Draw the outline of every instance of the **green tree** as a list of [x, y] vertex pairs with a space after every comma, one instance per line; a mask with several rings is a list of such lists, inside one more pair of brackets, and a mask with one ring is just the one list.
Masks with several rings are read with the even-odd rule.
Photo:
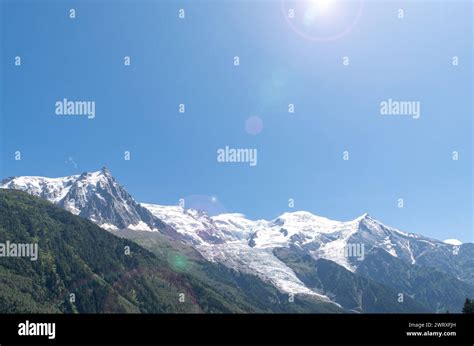
[[466, 298], [462, 312], [466, 314], [474, 314], [474, 300], [472, 300], [468, 298]]

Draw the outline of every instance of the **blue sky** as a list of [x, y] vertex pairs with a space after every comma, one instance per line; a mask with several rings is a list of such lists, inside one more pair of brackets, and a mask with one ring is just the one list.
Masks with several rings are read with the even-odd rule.
[[[193, 206], [214, 206], [213, 211], [242, 212], [252, 219], [276, 217], [284, 211], [305, 210], [337, 220], [350, 220], [366, 212], [389, 225], [441, 239], [452, 238], [473, 242], [472, 165], [472, 79], [473, 5], [470, 1], [434, 2], [365, 1], [357, 20], [359, 1], [330, 4], [314, 16], [307, 12], [315, 3], [282, 1], [17, 1], [2, 2], [1, 177], [20, 175], [62, 176], [100, 169], [104, 164], [138, 201], [161, 204], [174, 204], [183, 197]], [[55, 103], [63, 98], [96, 102], [96, 118], [55, 116]], [[380, 101], [391, 100], [419, 101], [421, 105], [421, 118], [380, 115]], [[245, 163], [218, 163], [216, 151], [225, 147], [258, 149], [258, 164], [254, 168]], [[255, 136], [245, 131], [245, 121], [254, 115], [262, 119], [263, 130]], [[292, 26], [284, 16], [294, 7], [297, 17]], [[177, 18], [180, 7], [186, 10], [185, 20]], [[22, 66], [14, 66], [15, 55], [22, 57]], [[131, 56], [131, 66], [123, 66], [124, 56]], [[124, 161], [123, 151], [131, 151], [131, 161]], [[22, 161], [13, 160], [17, 149], [22, 152]], [[76, 9], [76, 19], [69, 19], [69, 8]], [[186, 113], [178, 113], [178, 104], [185, 103]], [[240, 56], [240, 66], [233, 66], [233, 56]], [[459, 66], [452, 66], [452, 56], [459, 56]], [[349, 150], [350, 160], [341, 160], [344, 150]], [[452, 161], [452, 151], [459, 151], [459, 161]], [[295, 104], [295, 114], [288, 114], [289, 103]], [[349, 67], [342, 64], [344, 55], [350, 57]], [[288, 199], [295, 199], [295, 208], [288, 208]], [[398, 208], [397, 199], [404, 198], [404, 208]], [[405, 11], [403, 20], [397, 17], [400, 7]], [[323, 40], [344, 32], [340, 37]]]

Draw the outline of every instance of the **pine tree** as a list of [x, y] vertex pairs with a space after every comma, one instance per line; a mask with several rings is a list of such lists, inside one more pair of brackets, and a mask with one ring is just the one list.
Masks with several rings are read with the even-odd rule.
[[474, 314], [474, 300], [472, 300], [468, 298], [466, 298], [462, 312], [466, 314]]

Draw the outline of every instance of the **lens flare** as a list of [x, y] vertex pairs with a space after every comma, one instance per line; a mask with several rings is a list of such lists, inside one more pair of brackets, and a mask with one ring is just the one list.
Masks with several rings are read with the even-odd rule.
[[248, 134], [255, 135], [259, 134], [263, 129], [263, 121], [260, 117], [256, 116], [252, 116], [247, 119], [245, 123], [245, 130]]
[[203, 212], [211, 216], [221, 214], [226, 212], [226, 209], [215, 195], [207, 196], [209, 195], [193, 195], [184, 197], [184, 205], [185, 209], [192, 209]]
[[312, 0], [313, 7], [317, 10], [321, 12], [325, 12], [329, 10], [334, 1], [335, 0]]
[[281, 0], [281, 9], [286, 21], [292, 30], [305, 39], [312, 41], [331, 41], [339, 39], [352, 31], [358, 22], [361, 16], [363, 8], [364, 0], [342, 1], [344, 0], [310, 0], [306, 1], [296, 0]]
[[178, 253], [173, 253], [168, 256], [168, 262], [173, 269], [174, 270], [179, 272], [183, 272], [187, 270], [189, 265], [188, 264], [188, 259], [184, 256]]

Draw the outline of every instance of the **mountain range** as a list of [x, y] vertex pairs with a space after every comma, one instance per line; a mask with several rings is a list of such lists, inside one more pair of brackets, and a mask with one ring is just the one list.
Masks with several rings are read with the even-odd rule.
[[[76, 216], [86, 219], [119, 237], [131, 239], [157, 256], [165, 256], [165, 248], [172, 249], [174, 253], [198, 260], [202, 264], [226, 269], [231, 277], [245, 275], [258, 281], [263, 288], [269, 285], [285, 297], [304, 297], [324, 306], [324, 311], [371, 312], [459, 312], [466, 297], [474, 297], [474, 243], [444, 242], [417, 234], [403, 231], [386, 225], [367, 214], [345, 222], [331, 220], [305, 211], [287, 212], [271, 220], [249, 220], [244, 215], [235, 213], [210, 216], [203, 211], [173, 206], [138, 203], [116, 179], [106, 167], [99, 171], [61, 178], [31, 177], [15, 177], [4, 179], [0, 184], [1, 189], [19, 190], [48, 201]], [[310, 308], [297, 311], [320, 312]], [[212, 279], [221, 281], [219, 274]], [[192, 271], [186, 271], [185, 275], [193, 275]]]
[[88, 220], [72, 214], [49, 202], [21, 191], [5, 189], [0, 191], [0, 246], [8, 242], [23, 244], [38, 244], [40, 254], [34, 262], [29, 258], [7, 257], [0, 255], [0, 313], [222, 313], [305, 312], [309, 311], [328, 312], [342, 312], [340, 308], [334, 304], [317, 300], [310, 296], [300, 295], [291, 304], [282, 292], [254, 276], [237, 273], [219, 264], [207, 262], [189, 247], [170, 240], [168, 236], [155, 232], [146, 242], [156, 244], [154, 252], [149, 251], [130, 240], [112, 234]]

